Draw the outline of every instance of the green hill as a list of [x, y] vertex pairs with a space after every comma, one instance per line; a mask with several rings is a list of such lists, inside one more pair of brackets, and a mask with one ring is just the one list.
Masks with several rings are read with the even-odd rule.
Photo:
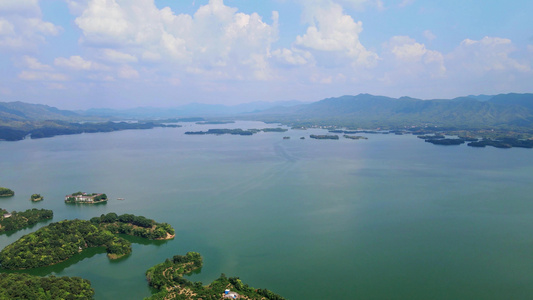
[[365, 94], [360, 94], [356, 96], [344, 96], [333, 98], [328, 98], [314, 103], [281, 109], [269, 110], [250, 115], [254, 118], [269, 121], [280, 121], [285, 123], [305, 125], [332, 125], [354, 127], [377, 127], [430, 126], [477, 129], [495, 128], [506, 129], [533, 129], [533, 94], [501, 94], [480, 100], [470, 97], [463, 97], [452, 99], [446, 99], [424, 100], [407, 97], [395, 98]]

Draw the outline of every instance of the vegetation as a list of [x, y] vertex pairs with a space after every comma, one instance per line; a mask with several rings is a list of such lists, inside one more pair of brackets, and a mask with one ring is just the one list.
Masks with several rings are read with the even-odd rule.
[[[113, 122], [95, 123], [91, 122], [81, 123], [73, 123], [59, 120], [51, 121], [26, 121], [22, 122], [16, 122], [12, 121], [4, 122], [4, 126], [0, 126], [0, 136], [0, 140], [14, 141], [21, 140], [30, 135], [32, 139], [51, 137], [59, 135], [66, 135], [86, 133], [109, 132], [122, 130], [145, 129], [152, 129], [156, 127], [177, 127], [177, 125], [168, 125], [152, 122], [140, 122], [136, 123], [118, 122]], [[0, 118], [0, 125], [3, 123]]]
[[285, 132], [289, 130], [287, 129], [278, 127], [276, 128], [265, 128], [261, 130], [264, 132]]
[[33, 208], [23, 212], [19, 212], [13, 211], [8, 218], [4, 216], [9, 213], [4, 209], [0, 209], [1, 216], [0, 217], [0, 232], [12, 231], [21, 229], [25, 227], [30, 226], [38, 222], [51, 219], [53, 218], [53, 210], [39, 209]]
[[344, 138], [356, 140], [362, 139], [366, 139], [365, 140], [369, 138], [362, 136], [355, 136], [347, 135], [343, 135]]
[[37, 201], [41, 201], [45, 198], [39, 194], [32, 194], [30, 198], [30, 200], [35, 202]]
[[66, 220], [50, 224], [34, 232], [22, 237], [14, 243], [7, 246], [0, 253], [0, 265], [6, 269], [24, 269], [52, 265], [67, 259], [87, 248], [94, 247], [105, 247], [109, 258], [113, 259], [121, 257], [131, 252], [131, 242], [115, 235], [119, 233], [151, 239], [166, 239], [174, 237], [174, 230], [168, 223], [158, 223], [153, 220], [140, 216], [125, 214], [119, 216], [115, 213], [110, 213], [93, 218], [89, 221], [79, 220]]
[[161, 299], [188, 299], [217, 300], [221, 298], [227, 288], [239, 294], [239, 299], [260, 299], [283, 300], [284, 298], [266, 289], [256, 289], [245, 284], [237, 277], [232, 277], [228, 278], [223, 274], [217, 279], [207, 286], [203, 286], [201, 282], [191, 282], [182, 276], [202, 267], [202, 259], [199, 253], [193, 252], [188, 252], [185, 256], [177, 255], [170, 259], [149, 269], [146, 274], [149, 285], [160, 291], [146, 299], [152, 300]]
[[339, 138], [339, 136], [337, 135], [310, 135], [310, 138], [317, 139], [329, 139], [338, 140]]
[[5, 247], [0, 253], [0, 263], [3, 269], [25, 269], [51, 265], [58, 263], [67, 259], [87, 248], [104, 246], [111, 258], [119, 257], [127, 254], [131, 252], [131, 243], [124, 239], [116, 236], [109, 231], [100, 229], [89, 221], [79, 220], [66, 220], [50, 224], [22, 237], [15, 242]]
[[212, 124], [210, 125], [217, 124], [231, 124], [236, 122], [234, 121], [199, 121], [201, 122], [197, 122], [195, 123], [201, 125]]
[[[65, 201], [67, 203], [96, 203], [105, 202], [109, 199], [105, 193], [97, 193], [87, 194], [80, 191], [78, 192], [70, 194], [72, 195], [67, 195]], [[84, 197], [83, 199], [80, 197]]]
[[90, 281], [77, 277], [57, 277], [53, 276], [45, 277], [40, 277], [22, 273], [0, 273], [0, 299], [27, 299], [31, 300], [36, 299], [50, 300], [53, 299], [93, 299], [94, 295], [94, 290], [91, 286]]
[[11, 190], [11, 189], [3, 187], [0, 187], [0, 197], [9, 197], [14, 196], [14, 191]]
[[208, 131], [202, 131], [190, 132], [192, 131], [185, 132], [185, 134], [190, 135], [203, 135], [210, 134], [221, 135], [225, 134], [238, 135], [252, 135], [257, 132], [256, 130], [252, 130], [232, 129], [208, 129]]
[[168, 223], [158, 223], [151, 219], [148, 219], [142, 216], [135, 216], [131, 214], [124, 214], [119, 216], [115, 213], [110, 213], [97, 217], [91, 218], [90, 222], [104, 229], [116, 234], [125, 234], [154, 240], [163, 239], [168, 239], [174, 237], [175, 233], [174, 229]]

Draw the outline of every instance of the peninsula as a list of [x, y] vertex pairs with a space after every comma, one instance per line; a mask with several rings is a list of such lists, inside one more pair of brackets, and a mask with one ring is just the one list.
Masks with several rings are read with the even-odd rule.
[[96, 247], [105, 247], [110, 259], [116, 259], [131, 253], [131, 243], [125, 239], [114, 234], [119, 233], [151, 239], [169, 239], [174, 237], [174, 229], [166, 223], [157, 223], [153, 220], [144, 217], [127, 214], [119, 216], [114, 213], [100, 216], [89, 221], [81, 220], [66, 220], [50, 224], [34, 232], [24, 236], [0, 251], [0, 266], [5, 269], [18, 270], [53, 265], [66, 260], [87, 248]]
[[61, 277], [52, 276], [42, 277], [21, 273], [0, 273], [0, 299], [94, 299], [94, 291], [89, 280], [83, 279], [79, 277], [69, 277], [65, 276]]
[[182, 276], [202, 267], [203, 260], [200, 254], [196, 252], [189, 252], [185, 255], [176, 255], [171, 259], [167, 259], [162, 263], [150, 268], [146, 273], [146, 277], [150, 286], [160, 291], [146, 299], [151, 300], [161, 299], [210, 300], [217, 300], [223, 298], [235, 299], [274, 300], [285, 300], [282, 296], [276, 294], [266, 289], [256, 289], [245, 284], [237, 277], [232, 277], [228, 278], [223, 274], [217, 279], [207, 286], [203, 286], [201, 282], [191, 282]]
[[29, 209], [23, 212], [18, 212], [14, 211], [10, 213], [4, 209], [0, 209], [0, 232], [12, 231], [21, 229], [32, 225], [38, 222], [48, 220], [53, 218], [53, 210], [40, 209], [32, 208], [34, 209]]

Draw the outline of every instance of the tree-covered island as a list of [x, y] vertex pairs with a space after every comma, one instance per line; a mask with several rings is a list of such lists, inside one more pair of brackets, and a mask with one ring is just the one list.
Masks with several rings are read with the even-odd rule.
[[14, 191], [8, 188], [2, 187], [0, 187], [0, 197], [9, 197], [14, 196]]
[[5, 269], [26, 269], [52, 265], [66, 260], [87, 248], [96, 247], [105, 247], [110, 259], [119, 258], [131, 252], [131, 243], [115, 234], [120, 233], [152, 239], [168, 239], [174, 237], [174, 229], [166, 223], [159, 224], [152, 220], [143, 217], [126, 214], [121, 216], [111, 213], [89, 221], [81, 220], [66, 220], [50, 224], [22, 237], [13, 243], [5, 247], [0, 253], [0, 266]]
[[45, 198], [39, 194], [32, 194], [30, 198], [31, 201], [36, 202], [41, 201]]
[[339, 136], [337, 135], [310, 135], [310, 138], [315, 139], [327, 139], [338, 140], [339, 138]]
[[164, 262], [149, 269], [146, 273], [147, 280], [150, 286], [160, 291], [146, 299], [151, 300], [158, 300], [162, 299], [169, 300], [175, 299], [196, 300], [216, 300], [226, 298], [232, 298], [262, 300], [284, 300], [284, 298], [266, 289], [256, 289], [245, 284], [237, 277], [232, 277], [228, 278], [223, 274], [217, 279], [207, 286], [203, 286], [202, 282], [191, 282], [182, 276], [202, 267], [203, 260], [200, 254], [196, 252], [189, 252], [185, 255], [175, 255], [172, 260], [168, 259]]
[[83, 279], [79, 277], [59, 277], [53, 276], [43, 277], [35, 276], [23, 273], [0, 273], [0, 299], [70, 299], [76, 299], [85, 300], [94, 298], [94, 291], [89, 280]]
[[103, 193], [96, 193], [88, 194], [80, 191], [72, 194], [68, 195], [65, 196], [65, 202], [68, 203], [75, 203], [94, 204], [99, 203], [106, 202], [108, 199], [107, 195]]
[[30, 226], [38, 222], [48, 220], [53, 218], [53, 210], [40, 209], [32, 208], [34, 209], [29, 209], [23, 212], [18, 212], [14, 211], [10, 213], [4, 209], [0, 209], [0, 232], [3, 232], [17, 230]]

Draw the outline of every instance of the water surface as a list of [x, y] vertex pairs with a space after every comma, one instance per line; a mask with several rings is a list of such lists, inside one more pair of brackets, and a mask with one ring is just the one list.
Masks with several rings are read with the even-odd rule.
[[[177, 234], [173, 241], [157, 242], [134, 239], [132, 255], [117, 261], [109, 261], [102, 249], [89, 250], [59, 265], [28, 271], [40, 275], [79, 276], [91, 280], [97, 299], [139, 299], [151, 294], [143, 273], [150, 267], [176, 254], [197, 251], [204, 255], [204, 268], [190, 279], [209, 283], [222, 273], [240, 278], [251, 286], [270, 289], [290, 299], [522, 299], [533, 296], [533, 152], [529, 149], [472, 148], [465, 146], [435, 146], [411, 136], [367, 135], [368, 140], [313, 140], [309, 134], [325, 134], [324, 130], [291, 130], [285, 133], [261, 133], [251, 136], [188, 136], [184, 131], [214, 128], [261, 128], [277, 126], [254, 122], [239, 122], [235, 124], [213, 125], [184, 124], [184, 128], [163, 128], [65, 136], [16, 142], [0, 142], [0, 185], [15, 190], [16, 196], [0, 200], [0, 207], [18, 211], [34, 207], [54, 210], [54, 221], [77, 218], [86, 219], [110, 212], [141, 215], [172, 224]], [[111, 198], [107, 204], [89, 206], [64, 204], [64, 196], [76, 191], [104, 192]], [[0, 237], [0, 248], [48, 223], [40, 223], [36, 227]], [[46, 199], [35, 204], [28, 200], [32, 193], [41, 193]]]

